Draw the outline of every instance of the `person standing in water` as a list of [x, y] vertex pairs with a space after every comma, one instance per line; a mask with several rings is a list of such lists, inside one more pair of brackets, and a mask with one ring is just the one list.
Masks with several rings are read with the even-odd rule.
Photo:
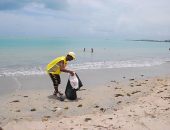
[[62, 72], [69, 73], [73, 76], [74, 75], [74, 71], [66, 69], [67, 63], [69, 61], [75, 60], [76, 58], [76, 56], [74, 52], [70, 52], [65, 56], [57, 57], [57, 58], [53, 60], [46, 66], [46, 70], [50, 77], [53, 83], [54, 87], [54, 91], [53, 95], [55, 95], [59, 97], [61, 97], [63, 94], [62, 93], [58, 91], [59, 84], [61, 83], [60, 74]]
[[92, 47], [91, 49], [91, 53], [95, 52], [94, 51]]

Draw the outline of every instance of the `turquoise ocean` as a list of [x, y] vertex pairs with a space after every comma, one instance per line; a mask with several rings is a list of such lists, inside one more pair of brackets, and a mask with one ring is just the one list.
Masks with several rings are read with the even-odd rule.
[[[138, 41], [122, 40], [118, 40], [106, 38], [69, 38], [65, 37], [47, 38], [48, 37], [40, 38], [35, 38], [4, 37], [0, 39], [0, 77], [5, 76], [17, 76], [38, 75], [42, 75], [46, 74], [45, 72], [45, 68], [48, 63], [55, 58], [59, 56], [66, 55], [70, 51], [75, 52], [77, 57], [75, 61], [71, 61], [67, 67], [74, 70], [80, 70], [107, 69], [114, 68], [137, 67], [145, 67], [156, 66], [164, 64], [170, 61], [170, 53], [169, 49], [170, 47], [170, 43], [166, 42], [154, 42]], [[91, 49], [92, 47], [94, 51], [92, 54]]]

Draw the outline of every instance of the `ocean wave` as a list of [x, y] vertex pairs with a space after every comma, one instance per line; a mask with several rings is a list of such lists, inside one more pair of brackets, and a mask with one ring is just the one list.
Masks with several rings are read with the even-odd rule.
[[158, 60], [154, 60], [142, 61], [133, 60], [129, 61], [111, 61], [95, 62], [88, 62], [80, 64], [74, 64], [70, 65], [70, 69], [71, 68], [75, 70], [91, 69], [98, 69], [113, 68], [120, 68], [135, 67], [148, 67], [158, 65], [162, 65], [160, 64], [166, 63], [166, 61]]
[[44, 75], [46, 73], [42, 67], [27, 68], [22, 68], [24, 67], [15, 69], [9, 68], [4, 68], [0, 70], [0, 77], [5, 76], [22, 76], [37, 75]]
[[[136, 60], [118, 61], [111, 61], [93, 62], [89, 62], [73, 64], [69, 64], [68, 67], [68, 68], [76, 71], [77, 70], [97, 69], [121, 68], [134, 67], [147, 67], [159, 65], [166, 63], [166, 61], [165, 60], [155, 59], [150, 59], [148, 60]], [[28, 68], [19, 68], [15, 69], [9, 68], [1, 68], [0, 71], [0, 77], [3, 76], [21, 76], [38, 75], [44, 75], [46, 74], [44, 65], [40, 67]]]

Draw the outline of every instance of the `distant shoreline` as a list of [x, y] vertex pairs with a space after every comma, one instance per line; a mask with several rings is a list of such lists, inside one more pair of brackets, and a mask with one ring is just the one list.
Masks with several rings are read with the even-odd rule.
[[170, 40], [130, 40], [133, 41], [140, 41], [153, 42], [170, 42]]

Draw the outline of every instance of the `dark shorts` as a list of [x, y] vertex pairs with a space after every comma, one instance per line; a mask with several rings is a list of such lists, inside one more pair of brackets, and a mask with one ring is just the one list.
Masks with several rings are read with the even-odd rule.
[[58, 86], [61, 82], [60, 75], [56, 74], [49, 74], [50, 77], [52, 81], [54, 86]]

